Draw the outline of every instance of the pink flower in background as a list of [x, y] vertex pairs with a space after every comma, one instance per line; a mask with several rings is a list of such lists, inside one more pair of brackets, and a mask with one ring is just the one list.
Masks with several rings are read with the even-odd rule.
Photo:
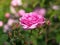
[[40, 15], [45, 16], [46, 12], [47, 11], [43, 8], [39, 9], [41, 8], [37, 9], [36, 8], [34, 12], [38, 13]]
[[46, 19], [44, 17], [34, 12], [30, 12], [30, 13], [23, 14], [25, 15], [20, 18], [20, 23], [24, 29], [32, 29], [36, 28], [38, 24], [42, 25], [45, 21], [44, 19]]
[[9, 25], [5, 24], [7, 25], [4, 25], [4, 30], [2, 31], [6, 33], [9, 29]]
[[19, 6], [23, 5], [22, 4], [22, 0], [17, 0], [18, 7]]
[[17, 4], [16, 0], [12, 0], [11, 5], [13, 6], [17, 6]]
[[7, 18], [11, 17], [10, 16], [10, 13], [6, 13], [5, 16]]
[[53, 4], [52, 9], [57, 10], [59, 9], [59, 6], [55, 5], [54, 6]]
[[14, 23], [14, 19], [9, 19], [7, 24], [10, 26]]
[[25, 15], [25, 10], [22, 9], [18, 11], [19, 16], [21, 16]]
[[0, 22], [0, 27], [2, 27], [3, 26], [3, 22], [1, 20]]
[[42, 9], [39, 10], [39, 14], [44, 16], [46, 12], [46, 10], [42, 8]]
[[12, 0], [11, 5], [14, 6], [21, 6], [22, 4], [22, 0]]

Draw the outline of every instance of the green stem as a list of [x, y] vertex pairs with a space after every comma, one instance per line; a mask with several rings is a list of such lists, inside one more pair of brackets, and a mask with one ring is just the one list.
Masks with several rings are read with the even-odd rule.
[[48, 38], [49, 30], [49, 26], [46, 27], [46, 32], [45, 39], [46, 45], [49, 45], [47, 44]]

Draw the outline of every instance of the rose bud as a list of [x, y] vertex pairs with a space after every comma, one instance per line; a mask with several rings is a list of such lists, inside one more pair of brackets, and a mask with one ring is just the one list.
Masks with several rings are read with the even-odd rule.
[[7, 12], [5, 15], [6, 18], [9, 18], [10, 16], [9, 12], [8, 14]]
[[47, 25], [51, 25], [51, 23], [48, 19], [47, 24]]

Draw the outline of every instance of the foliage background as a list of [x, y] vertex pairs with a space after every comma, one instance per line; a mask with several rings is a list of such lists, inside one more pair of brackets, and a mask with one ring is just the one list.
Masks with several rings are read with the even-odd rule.
[[[52, 13], [54, 12], [52, 9], [48, 10], [47, 14], [48, 13], [47, 15], [46, 13], [46, 18], [48, 19], [49, 18], [52, 24], [49, 29], [50, 30], [48, 35], [49, 35], [48, 39], [51, 40], [53, 38], [55, 38], [57, 43], [59, 43], [60, 41], [60, 10], [56, 11], [56, 15], [55, 13]], [[4, 15], [6, 12], [10, 12], [9, 6], [10, 8], [10, 1], [12, 0], [0, 0], [0, 20], [2, 20], [5, 24], [7, 20], [4, 16]], [[44, 0], [43, 1], [39, 3], [42, 8], [43, 6], [44, 5], [45, 8], [50, 8], [49, 6], [50, 2], [52, 4], [53, 3], [55, 5], [59, 5], [60, 7], [60, 0], [45, 0], [45, 3], [44, 2]], [[42, 1], [40, 0], [23, 0], [23, 2], [27, 2], [28, 5], [28, 3], [33, 6], [25, 8], [24, 9], [29, 12], [33, 10], [33, 9], [37, 4], [38, 1]], [[3, 28], [4, 27], [0, 28], [0, 45], [4, 45], [3, 44], [7, 39], [7, 35], [3, 33]], [[44, 39], [44, 34], [40, 36], [41, 38], [41, 40], [40, 40], [42, 43], [42, 45], [45, 45], [43, 44], [44, 42], [43, 37]], [[56, 18], [53, 17], [56, 16]], [[43, 5], [42, 3], [43, 3], [44, 3]], [[8, 43], [8, 45], [9, 45], [9, 44]], [[51, 12], [51, 11], [52, 11], [52, 12]]]

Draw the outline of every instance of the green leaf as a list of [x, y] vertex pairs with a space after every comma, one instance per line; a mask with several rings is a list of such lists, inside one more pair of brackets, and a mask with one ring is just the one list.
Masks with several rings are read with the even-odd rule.
[[6, 34], [2, 34], [0, 38], [0, 43], [1, 45], [7, 40], [8, 36]]
[[60, 34], [57, 34], [56, 38], [57, 42], [60, 42]]

